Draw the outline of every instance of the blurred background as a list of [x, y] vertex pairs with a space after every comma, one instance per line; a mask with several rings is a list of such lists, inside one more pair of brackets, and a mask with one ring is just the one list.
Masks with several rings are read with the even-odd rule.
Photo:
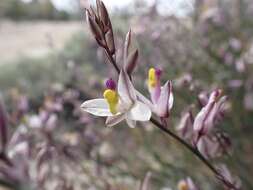
[[[149, 189], [159, 189], [163, 190], [176, 189], [178, 180], [190, 176], [203, 190], [221, 189], [206, 167], [181, 145], [170, 139], [146, 122], [135, 129], [129, 129], [124, 122], [116, 128], [105, 128], [103, 120], [81, 112], [79, 107], [84, 100], [102, 96], [105, 79], [115, 76], [107, 63], [104, 53], [97, 45], [91, 34], [85, 21], [84, 8], [95, 2], [90, 0], [0, 0], [0, 91], [3, 97], [8, 115], [9, 140], [19, 135], [27, 143], [25, 159], [18, 159], [22, 168], [16, 169], [10, 174], [0, 175], [6, 181], [15, 181], [26, 190], [28, 186], [36, 185], [41, 189], [101, 189], [116, 190], [135, 189], [148, 171], [152, 172]], [[253, 0], [104, 0], [111, 16], [118, 51], [117, 56], [118, 65], [122, 64], [122, 49], [125, 35], [131, 26], [134, 46], [139, 48], [138, 68], [135, 72], [133, 80], [137, 87], [148, 96], [148, 91], [145, 82], [149, 66], [156, 66], [164, 69], [163, 81], [169, 79], [173, 80], [175, 92], [175, 105], [171, 114], [170, 124], [172, 129], [176, 128], [185, 109], [194, 104], [198, 105], [198, 93], [209, 92], [217, 87], [222, 88], [229, 98], [230, 108], [219, 128], [230, 136], [233, 148], [232, 153], [212, 161], [226, 163], [233, 172], [242, 179], [243, 189], [253, 189], [253, 81]], [[10, 146], [8, 151], [12, 152], [14, 148]]]

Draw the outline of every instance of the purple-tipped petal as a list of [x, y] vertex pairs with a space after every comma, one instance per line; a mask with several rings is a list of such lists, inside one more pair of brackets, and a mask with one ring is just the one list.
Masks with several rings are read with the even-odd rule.
[[207, 133], [215, 126], [217, 118], [220, 114], [221, 116], [224, 108], [224, 105], [227, 99], [226, 96], [225, 96], [221, 98], [220, 97], [222, 91], [220, 90], [214, 90], [210, 95], [207, 103], [200, 111], [197, 115], [195, 119], [193, 127], [196, 132], [200, 132], [202, 136], [203, 135]]

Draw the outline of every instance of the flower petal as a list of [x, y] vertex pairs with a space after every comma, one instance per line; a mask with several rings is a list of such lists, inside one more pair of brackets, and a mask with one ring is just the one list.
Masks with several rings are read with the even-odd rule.
[[214, 120], [216, 103], [213, 101], [214, 102], [209, 102], [206, 106], [202, 108], [198, 114], [196, 116], [194, 122], [193, 127], [196, 132], [200, 132], [200, 131], [204, 134], [206, 134], [214, 125]]
[[120, 115], [110, 116], [108, 117], [106, 121], [106, 125], [109, 127], [111, 127], [117, 124], [126, 118], [126, 115], [124, 114], [118, 114]]
[[[157, 115], [161, 117], [165, 117], [165, 118], [169, 116], [169, 111], [171, 110], [168, 110], [172, 107], [173, 103], [173, 98], [171, 98], [171, 82], [169, 81], [167, 81], [165, 85], [162, 87], [161, 94], [158, 100], [158, 102], [156, 106], [156, 111]], [[170, 104], [171, 102], [171, 106]]]
[[135, 128], [136, 126], [136, 121], [132, 120], [128, 118], [126, 118], [126, 121], [129, 127], [131, 128]]
[[136, 94], [139, 100], [145, 104], [149, 106], [149, 108], [153, 111], [154, 110], [154, 106], [152, 102], [137, 90], [136, 89]]
[[136, 103], [128, 113], [127, 116], [128, 119], [139, 121], [146, 121], [150, 120], [151, 116], [151, 111], [149, 107], [145, 104], [139, 101], [136, 102]]
[[81, 105], [81, 108], [85, 111], [94, 115], [104, 117], [108, 116], [112, 116], [113, 115], [110, 111], [109, 106], [106, 100], [104, 99], [94, 99], [86, 101]]
[[131, 105], [132, 104], [136, 101], [137, 97], [136, 96], [135, 89], [132, 83], [129, 78], [128, 74], [122, 69], [120, 72], [119, 76], [118, 87], [118, 93], [122, 100], [123, 101], [127, 104]]
[[172, 85], [171, 81], [169, 82], [170, 86], [169, 99], [169, 103], [168, 104], [169, 110], [171, 110], [173, 106], [174, 100], [173, 92]]

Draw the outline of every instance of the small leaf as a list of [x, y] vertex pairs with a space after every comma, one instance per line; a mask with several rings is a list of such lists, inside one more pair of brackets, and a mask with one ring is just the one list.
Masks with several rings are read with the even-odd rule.
[[113, 31], [111, 30], [109, 30], [106, 34], [105, 36], [107, 45], [109, 49], [111, 54], [115, 54], [115, 47], [114, 38]]

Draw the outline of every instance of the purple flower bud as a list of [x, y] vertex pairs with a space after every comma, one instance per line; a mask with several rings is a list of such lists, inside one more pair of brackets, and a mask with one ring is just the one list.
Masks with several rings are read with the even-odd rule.
[[106, 82], [106, 86], [108, 89], [115, 90], [116, 88], [116, 84], [114, 80], [110, 78], [110, 80], [109, 78]]
[[176, 129], [178, 133], [183, 139], [187, 140], [191, 140], [193, 137], [194, 132], [193, 129], [193, 124], [194, 120], [191, 109], [189, 111], [183, 114], [179, 123]]
[[221, 97], [222, 91], [219, 89], [217, 89], [210, 94], [207, 104], [203, 107], [197, 115], [194, 121], [193, 127], [195, 131], [200, 133], [202, 135], [207, 134], [215, 125], [218, 118], [223, 115], [223, 113], [225, 110], [225, 104], [227, 101], [227, 97], [225, 96]]

